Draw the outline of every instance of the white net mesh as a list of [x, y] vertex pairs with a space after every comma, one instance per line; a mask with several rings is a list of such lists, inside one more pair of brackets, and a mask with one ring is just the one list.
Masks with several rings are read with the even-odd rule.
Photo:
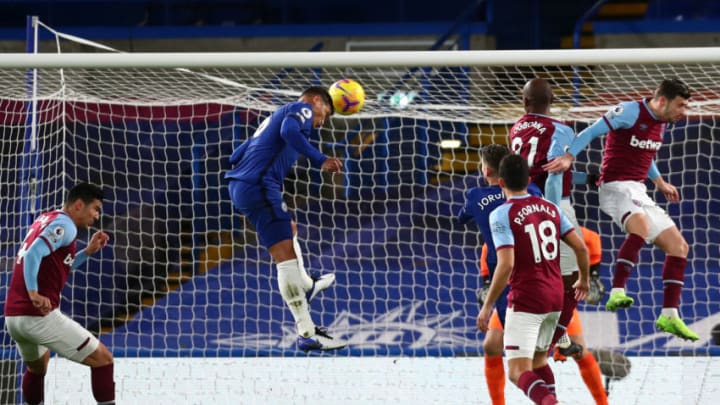
[[[293, 321], [276, 289], [275, 270], [265, 249], [258, 247], [255, 234], [231, 207], [223, 177], [231, 150], [251, 134], [272, 109], [296, 99], [305, 87], [350, 77], [362, 83], [369, 97], [361, 115], [334, 118], [313, 140], [325, 153], [344, 159], [343, 175], [323, 175], [302, 158], [285, 183], [285, 198], [297, 220], [307, 269], [337, 274], [337, 285], [310, 305], [315, 320], [351, 342], [338, 356], [452, 356], [481, 354], [481, 338], [475, 330], [478, 246], [481, 242], [476, 229], [459, 224], [453, 219], [464, 202], [464, 190], [480, 184], [478, 148], [489, 143], [506, 143], [509, 126], [523, 113], [520, 89], [527, 80], [538, 75], [552, 81], [556, 97], [553, 114], [580, 130], [616, 103], [648, 96], [662, 77], [679, 77], [694, 90], [688, 118], [669, 129], [656, 162], [665, 178], [680, 189], [682, 203], [664, 205], [692, 247], [680, 312], [701, 337], [699, 343], [686, 343], [655, 332], [653, 323], [662, 303], [661, 252], [646, 247], [627, 288], [638, 305], [615, 316], [596, 306], [582, 305], [587, 342], [633, 355], [718, 354], [710, 340], [710, 329], [719, 322], [720, 291], [717, 286], [720, 228], [720, 187], [713, 182], [720, 167], [717, 119], [720, 109], [720, 69], [717, 64], [524, 66], [422, 68], [410, 67], [279, 69], [38, 69], [34, 100], [25, 69], [0, 69], [0, 95], [2, 170], [0, 252], [5, 287], [8, 283], [15, 251], [32, 216], [60, 206], [66, 190], [79, 180], [103, 185], [106, 195], [101, 227], [111, 234], [111, 245], [74, 273], [63, 295], [62, 309], [91, 330], [118, 356], [297, 356]], [[609, 288], [613, 258], [624, 236], [598, 209], [597, 192], [579, 186], [573, 194], [580, 223], [599, 231], [603, 239], [603, 280]], [[580, 156], [576, 169], [598, 172], [601, 143], [597, 140]], [[18, 358], [9, 338], [3, 333], [3, 365], [11, 370]], [[3, 395], [13, 396], [18, 382], [13, 376], [3, 380]], [[458, 149], [442, 149], [441, 140], [460, 140]], [[28, 149], [35, 133], [37, 149]]]

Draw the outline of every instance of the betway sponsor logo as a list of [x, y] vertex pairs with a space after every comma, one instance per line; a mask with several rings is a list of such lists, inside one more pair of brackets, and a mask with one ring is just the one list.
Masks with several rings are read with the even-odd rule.
[[646, 140], [640, 140], [633, 134], [630, 140], [630, 145], [634, 147], [642, 149], [654, 150], [658, 150], [662, 147], [662, 142], [658, 141]]

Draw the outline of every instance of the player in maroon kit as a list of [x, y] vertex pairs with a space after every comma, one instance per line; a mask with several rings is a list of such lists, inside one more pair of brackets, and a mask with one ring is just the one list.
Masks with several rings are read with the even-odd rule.
[[678, 309], [687, 262], [688, 244], [668, 214], [648, 195], [645, 181], [648, 177], [670, 202], [678, 202], [680, 198], [677, 188], [663, 179], [654, 161], [657, 150], [662, 146], [663, 135], [667, 122], [674, 122], [683, 117], [691, 94], [687, 86], [678, 79], [662, 80], [651, 99], [619, 103], [600, 119], [580, 133], [565, 153], [543, 167], [551, 173], [563, 172], [569, 168], [575, 156], [595, 138], [607, 132], [600, 179], [599, 194], [600, 207], [628, 236], [619, 249], [611, 293], [605, 308], [612, 311], [631, 306], [635, 300], [625, 294], [626, 282], [638, 260], [640, 250], [646, 242], [654, 243], [666, 253], [663, 269], [664, 298], [662, 311], [656, 322], [657, 328], [687, 340], [698, 340], [698, 335], [686, 326], [680, 317]]
[[509, 370], [509, 377], [534, 403], [544, 405], [557, 404], [557, 399], [554, 393], [555, 380], [552, 371], [547, 363], [547, 352], [554, 334], [564, 301], [563, 282], [559, 264], [559, 245], [562, 238], [575, 252], [580, 270], [578, 280], [574, 283], [576, 301], [584, 299], [589, 289], [589, 262], [587, 248], [569, 220], [557, 206], [548, 200], [528, 194], [529, 169], [527, 161], [519, 155], [509, 155], [502, 160], [499, 168], [500, 184], [508, 201], [491, 213], [490, 220], [492, 235], [497, 251], [498, 263], [485, 301], [477, 319], [478, 328], [486, 333], [494, 304], [506, 285], [510, 284], [506, 317], [504, 341]]
[[44, 377], [46, 373], [51, 350], [68, 359], [91, 367], [91, 384], [94, 397], [99, 404], [114, 404], [113, 357], [107, 347], [88, 331], [72, 319], [60, 312], [60, 294], [72, 268], [76, 268], [85, 261], [88, 256], [97, 252], [107, 244], [109, 237], [105, 232], [99, 231], [93, 234], [84, 250], [76, 254], [76, 240], [78, 229], [86, 229], [99, 219], [102, 205], [103, 194], [101, 189], [91, 184], [81, 183], [72, 188], [67, 196], [62, 210], [50, 211], [39, 216], [32, 225], [17, 254], [5, 305], [6, 326], [27, 368], [23, 377], [22, 390], [26, 403], [31, 405], [44, 403]]
[[[579, 226], [571, 199], [572, 175], [570, 171], [556, 174], [545, 172], [542, 165], [562, 154], [575, 136], [575, 132], [568, 126], [550, 116], [550, 107], [554, 98], [551, 86], [545, 79], [535, 78], [528, 81], [523, 88], [524, 115], [518, 119], [509, 132], [510, 142], [513, 152], [527, 159], [530, 170], [530, 181], [538, 185], [547, 199], [560, 207], [564, 214], [569, 219], [579, 236]], [[563, 243], [560, 246], [560, 265], [565, 288], [565, 300], [558, 324], [558, 328], [553, 339], [563, 355], [570, 356], [582, 352], [583, 348], [571, 342], [566, 332], [577, 303], [574, 299], [575, 294], [573, 285], [577, 278], [578, 267], [575, 255], [570, 247]]]

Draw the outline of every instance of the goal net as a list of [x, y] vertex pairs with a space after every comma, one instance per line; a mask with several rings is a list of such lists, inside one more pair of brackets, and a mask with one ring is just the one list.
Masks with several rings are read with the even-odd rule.
[[[662, 304], [662, 251], [646, 246], [626, 288], [637, 304], [616, 314], [604, 312], [604, 305], [579, 305], [589, 346], [634, 356], [717, 355], [710, 331], [720, 320], [720, 298], [717, 283], [720, 231], [720, 157], [717, 119], [720, 113], [720, 51], [714, 48], [677, 57], [681, 50], [629, 50], [581, 52], [512, 52], [364, 53], [353, 58], [331, 54], [228, 55], [199, 62], [197, 55], [119, 55], [59, 36], [61, 54], [0, 60], [0, 123], [2, 156], [0, 202], [0, 253], [3, 295], [9, 280], [16, 250], [35, 214], [60, 207], [67, 189], [81, 180], [102, 185], [106, 196], [99, 227], [111, 235], [110, 245], [74, 272], [63, 294], [62, 310], [95, 333], [119, 357], [216, 357], [307, 356], [296, 348], [294, 323], [276, 287], [275, 270], [267, 251], [259, 246], [254, 230], [232, 209], [224, 177], [232, 149], [254, 133], [260, 122], [279, 106], [297, 99], [301, 91], [312, 84], [326, 86], [341, 78], [352, 78], [363, 84], [368, 98], [360, 115], [334, 116], [311, 140], [320, 150], [344, 160], [343, 174], [323, 174], [301, 157], [284, 184], [284, 198], [296, 220], [307, 269], [337, 275], [336, 285], [310, 304], [314, 320], [350, 343], [333, 356], [481, 356], [483, 339], [476, 329], [479, 247], [482, 243], [477, 228], [455, 221], [467, 189], [481, 184], [478, 152], [483, 145], [507, 142], [508, 129], [523, 113], [520, 89], [529, 78], [544, 77], [552, 83], [556, 97], [552, 113], [579, 132], [618, 102], [648, 97], [663, 77], [678, 77], [694, 90], [687, 117], [668, 129], [656, 162], [665, 179], [679, 188], [681, 203], [667, 203], [659, 193], [650, 192], [676, 222], [691, 247], [680, 311], [690, 326], [700, 334], [699, 342], [687, 343], [655, 330], [654, 323]], [[601, 233], [603, 245], [602, 280], [609, 290], [614, 258], [624, 235], [598, 208], [597, 191], [578, 185], [572, 195], [580, 223]], [[9, 337], [2, 331], [3, 395], [17, 395], [19, 357]], [[578, 157], [575, 170], [598, 173], [603, 140], [597, 140]], [[94, 54], [62, 54], [63, 46]], [[209, 66], [211, 60], [223, 60], [218, 67]], [[80, 247], [88, 238], [81, 233]]]

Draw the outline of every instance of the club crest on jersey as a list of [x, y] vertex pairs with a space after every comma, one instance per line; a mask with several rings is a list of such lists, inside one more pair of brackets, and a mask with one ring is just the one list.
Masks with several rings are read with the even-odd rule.
[[288, 212], [288, 208], [286, 203], [284, 201], [281, 205], [281, 210], [284, 212]]
[[65, 232], [63, 227], [61, 226], [57, 226], [59, 227], [54, 228], [50, 234], [48, 235], [48, 239], [53, 243], [55, 243], [63, 237]]
[[607, 112], [606, 115], [609, 119], [610, 118], [621, 115], [622, 114], [624, 110], [624, 106], [620, 104], [621, 105], [617, 105]]

